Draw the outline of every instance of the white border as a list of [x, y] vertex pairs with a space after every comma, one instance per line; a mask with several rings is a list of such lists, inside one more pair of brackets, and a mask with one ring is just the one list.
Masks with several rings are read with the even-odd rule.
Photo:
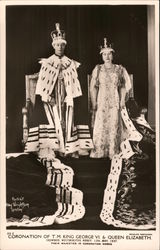
[[[0, 93], [0, 141], [1, 139], [0, 148], [0, 152], [1, 164], [0, 173], [1, 179], [0, 183], [1, 193], [1, 203], [0, 201], [1, 206], [0, 210], [1, 218], [1, 239], [0, 237], [1, 242], [0, 249], [3, 250], [24, 250], [35, 249], [40, 250], [57, 249], [95, 249], [99, 249], [99, 246], [82, 246], [78, 248], [72, 245], [70, 247], [69, 245], [57, 247], [56, 245], [46, 244], [45, 240], [16, 240], [14, 239], [9, 241], [6, 235], [6, 232], [12, 231], [17, 234], [23, 233], [30, 234], [37, 233], [42, 235], [47, 234], [59, 233], [60, 234], [97, 234], [101, 235], [105, 234], [116, 235], [126, 235], [133, 232], [134, 233], [139, 232], [130, 230], [122, 231], [117, 230], [113, 231], [95, 230], [54, 230], [11, 230], [6, 230], [5, 227], [6, 210], [5, 207], [6, 201], [5, 180], [6, 176], [5, 171], [5, 162], [6, 134], [5, 127], [6, 129], [5, 118], [5, 98], [6, 92], [5, 85], [6, 79], [5, 75], [6, 69], [6, 58], [5, 13], [5, 7], [9, 5], [106, 5], [130, 5], [134, 4], [139, 5], [154, 5], [156, 10], [155, 21], [155, 28], [156, 36], [155, 34], [156, 51], [155, 56], [156, 54], [155, 62], [156, 70], [155, 74], [156, 78], [156, 129], [157, 137], [156, 150], [157, 148], [156, 169], [157, 192], [156, 196], [157, 200], [157, 221], [159, 222], [159, 212], [160, 208], [159, 203], [159, 1], [155, 0], [156, 1], [139, 1], [141, 0], [133, 1], [128, 0], [124, 1], [119, 0], [109, 1], [81, 1], [77, 0], [67, 1], [69, 0], [63, 1], [62, 0], [56, 1], [34, 1], [30, 0], [26, 1], [11, 1], [1, 1], [0, 4], [0, 49], [0, 86], [1, 84]], [[148, 230], [150, 231], [141, 231], [139, 233], [144, 233], [148, 232], [152, 234], [152, 241], [138, 241], [130, 240], [127, 244], [127, 241], [118, 241], [118, 244], [113, 244], [113, 246], [100, 246], [100, 250], [101, 249], [116, 250], [120, 249], [127, 250], [131, 249], [135, 250], [135, 249], [139, 250], [143, 249], [148, 250], [159, 250], [159, 224], [158, 222], [156, 231]]]
[[39, 0], [41, 1], [36, 0], [32, 1], [32, 0], [25, 1], [21, 0], [16, 1], [12, 0], [5, 1], [2, 0], [1, 5], [6, 5], [4, 6], [11, 5], [153, 5], [158, 6], [158, 0], [151, 0], [153, 1], [147, 0], [144, 1], [140, 0], [133, 0], [135, 1], [129, 0], [111, 0], [113, 1], [107, 0], [98, 0], [100, 1], [94, 0], [86, 0], [88, 1], [82, 0], [47, 0], [49, 1]]

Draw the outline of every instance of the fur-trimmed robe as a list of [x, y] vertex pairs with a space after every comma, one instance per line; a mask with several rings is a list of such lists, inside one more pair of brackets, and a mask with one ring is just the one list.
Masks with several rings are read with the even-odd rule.
[[77, 62], [65, 56], [60, 58], [54, 54], [47, 59], [43, 59], [40, 61], [41, 67], [36, 88], [36, 101], [31, 123], [30, 126], [28, 140], [25, 146], [25, 152], [38, 152], [39, 156], [43, 158], [47, 154], [51, 159], [54, 158], [54, 152], [57, 151], [66, 155], [74, 153], [79, 154], [86, 154], [93, 146], [88, 125], [74, 125], [74, 98], [81, 96], [82, 94], [80, 83], [78, 79], [77, 68], [81, 65]]

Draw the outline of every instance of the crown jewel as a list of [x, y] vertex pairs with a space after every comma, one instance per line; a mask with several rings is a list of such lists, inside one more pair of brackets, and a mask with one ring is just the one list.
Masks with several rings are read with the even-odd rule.
[[55, 30], [51, 32], [51, 37], [54, 43], [55, 42], [61, 42], [59, 41], [66, 43], [65, 36], [65, 32], [64, 31], [60, 29], [60, 24], [59, 23], [55, 23], [56, 30]]
[[111, 44], [108, 44], [107, 39], [108, 38], [104, 38], [104, 47], [102, 46], [100, 46], [100, 54], [104, 52], [105, 51], [113, 51], [114, 53], [114, 49], [113, 49]]

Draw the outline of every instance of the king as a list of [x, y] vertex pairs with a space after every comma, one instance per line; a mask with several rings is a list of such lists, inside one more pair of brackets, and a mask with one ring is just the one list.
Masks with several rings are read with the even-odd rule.
[[25, 146], [25, 152], [37, 152], [40, 158], [48, 158], [53, 159], [57, 153], [63, 156], [70, 155], [76, 157], [88, 154], [88, 151], [93, 148], [92, 140], [90, 134], [88, 125], [79, 124], [75, 126], [73, 117], [74, 111], [74, 99], [82, 95], [80, 83], [78, 77], [77, 69], [81, 64], [69, 58], [64, 55], [65, 48], [67, 43], [64, 31], [60, 29], [60, 24], [56, 22], [56, 30], [51, 32], [52, 44], [55, 53], [48, 58], [42, 59], [40, 61], [41, 67], [36, 88], [36, 101], [30, 125], [28, 140]]

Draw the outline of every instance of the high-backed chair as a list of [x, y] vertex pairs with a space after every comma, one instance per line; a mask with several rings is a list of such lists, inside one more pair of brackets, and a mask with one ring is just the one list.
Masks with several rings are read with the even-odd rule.
[[27, 140], [28, 136], [28, 132], [29, 128], [28, 124], [29, 124], [30, 115], [34, 107], [35, 103], [35, 96], [36, 86], [38, 78], [39, 73], [34, 73], [36, 74], [29, 75], [25, 75], [25, 92], [26, 94], [25, 107], [22, 108], [23, 120], [23, 141], [22, 139], [23, 144], [25, 144]]

